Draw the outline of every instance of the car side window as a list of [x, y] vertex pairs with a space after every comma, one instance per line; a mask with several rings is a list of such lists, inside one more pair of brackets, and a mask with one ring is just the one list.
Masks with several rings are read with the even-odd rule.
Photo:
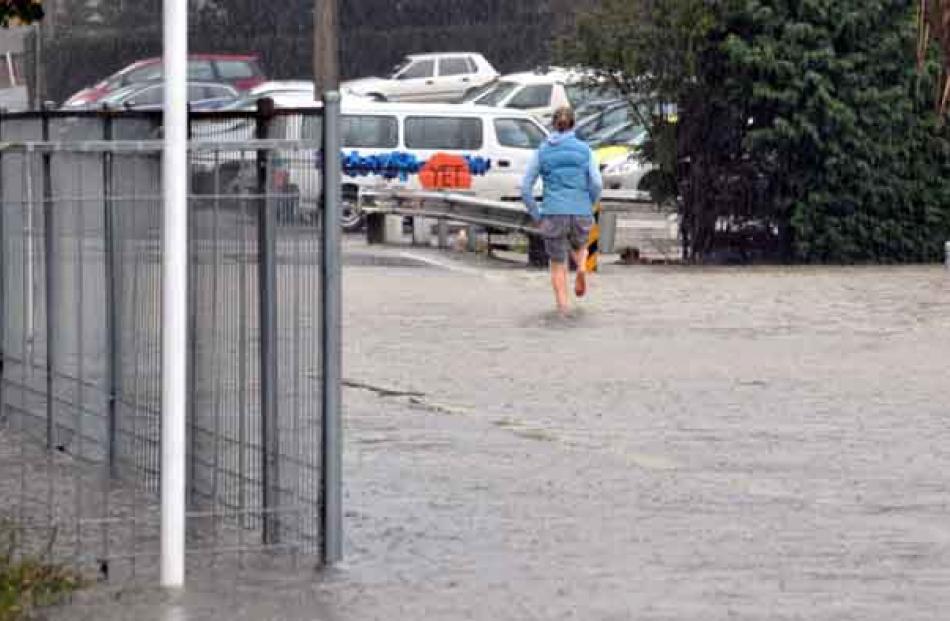
[[344, 115], [342, 119], [342, 139], [344, 147], [361, 148], [394, 148], [398, 146], [398, 123], [396, 117], [386, 116], [362, 115]]
[[435, 64], [433, 60], [416, 61], [411, 65], [396, 78], [402, 80], [426, 78], [431, 78], [434, 74], [434, 66]]
[[188, 79], [191, 80], [201, 81], [208, 80], [215, 80], [214, 70], [210, 61], [198, 60], [190, 60], [188, 63]]
[[544, 131], [531, 121], [524, 119], [497, 119], [494, 123], [497, 138], [499, 145], [510, 148], [529, 149], [533, 150], [540, 146], [545, 137]]
[[464, 75], [470, 73], [469, 66], [464, 57], [450, 57], [439, 60], [439, 75], [445, 77]]
[[476, 61], [471, 57], [467, 57], [465, 59], [469, 69], [469, 73], [478, 73], [478, 67]]
[[549, 83], [548, 85], [537, 85], [527, 86], [514, 96], [507, 105], [507, 107], [518, 109], [530, 109], [548, 107], [550, 104], [553, 88]]
[[220, 60], [216, 62], [216, 66], [221, 79], [228, 81], [235, 80], [247, 79], [255, 77], [255, 71], [249, 62], [233, 60]]
[[406, 147], [413, 149], [477, 150], [483, 146], [482, 121], [477, 118], [434, 117], [408, 117], [405, 122], [405, 135]]
[[223, 85], [207, 84], [202, 87], [203, 94], [203, 98], [208, 99], [223, 98], [234, 97], [235, 94], [233, 90]]
[[141, 91], [128, 100], [128, 104], [137, 106], [146, 105], [153, 105], [162, 103], [164, 90], [162, 86], [152, 86]]

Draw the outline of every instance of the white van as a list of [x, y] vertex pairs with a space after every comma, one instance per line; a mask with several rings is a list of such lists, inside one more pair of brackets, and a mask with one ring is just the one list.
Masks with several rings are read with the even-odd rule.
[[[470, 105], [378, 102], [345, 96], [342, 101], [341, 141], [343, 153], [365, 156], [407, 152], [423, 162], [440, 153], [484, 158], [492, 164], [484, 176], [472, 175], [472, 187], [459, 191], [492, 200], [520, 197], [520, 183], [535, 151], [545, 139], [548, 132], [536, 117], [521, 111]], [[299, 198], [292, 210], [307, 215], [315, 213], [320, 203], [322, 182], [318, 160], [319, 149], [272, 153], [272, 183]], [[253, 149], [210, 156], [194, 155], [197, 168], [209, 171], [216, 168], [221, 172], [208, 176], [222, 185], [224, 194], [253, 189], [256, 183]], [[386, 179], [378, 175], [351, 176], [343, 173], [344, 229], [355, 230], [362, 225], [361, 196], [364, 189], [422, 189], [418, 175], [408, 175], [406, 179]], [[271, 126], [268, 139], [320, 142], [322, 117], [281, 113]], [[253, 136], [253, 122], [249, 120], [226, 120], [194, 126], [193, 137], [198, 140], [237, 142], [248, 140]], [[322, 105], [304, 98], [281, 102], [281, 110], [312, 109]]]
[[[483, 176], [473, 176], [471, 189], [465, 190], [475, 196], [496, 200], [520, 196], [520, 184], [531, 158], [548, 133], [538, 119], [528, 113], [507, 109], [446, 104], [412, 104], [344, 100], [342, 106], [341, 143], [344, 154], [356, 153], [362, 156], [400, 152], [410, 153], [424, 161], [439, 153], [478, 157], [491, 161], [490, 170]], [[361, 222], [360, 205], [361, 190], [368, 188], [391, 188], [422, 189], [418, 175], [409, 175], [407, 179], [388, 180], [377, 175], [349, 176], [343, 173], [344, 225], [347, 229], [358, 228]], [[303, 168], [294, 165], [289, 171], [290, 183], [300, 189], [301, 211], [314, 210], [319, 203], [319, 178]], [[306, 139], [319, 137], [319, 119], [290, 116], [284, 119], [284, 130], [271, 138]]]

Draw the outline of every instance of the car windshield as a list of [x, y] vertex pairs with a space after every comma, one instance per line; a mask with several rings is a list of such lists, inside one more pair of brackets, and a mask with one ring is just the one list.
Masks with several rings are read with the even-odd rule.
[[390, 77], [393, 78], [400, 73], [409, 66], [413, 62], [411, 58], [406, 57], [395, 66], [390, 73]]
[[575, 109], [579, 109], [587, 104], [591, 102], [609, 100], [616, 100], [621, 96], [619, 90], [612, 86], [600, 85], [592, 85], [588, 83], [581, 82], [567, 85], [566, 90], [567, 97], [571, 104]]
[[634, 117], [632, 108], [626, 102], [594, 114], [583, 119], [577, 124], [575, 131], [578, 138], [590, 142], [600, 139], [607, 133], [620, 125], [632, 122]]
[[495, 89], [498, 85], [496, 82], [491, 82], [476, 88], [466, 95], [462, 101], [462, 103], [472, 103], [487, 93]]
[[492, 106], [497, 106], [512, 92], [519, 87], [519, 84], [512, 82], [499, 82], [496, 87], [472, 102], [479, 105]]
[[630, 122], [618, 126], [614, 126], [601, 131], [594, 135], [589, 141], [592, 148], [598, 148], [610, 145], [626, 145], [641, 144], [646, 135], [646, 130], [641, 126], [634, 122]]
[[124, 87], [119, 89], [102, 98], [99, 103], [107, 105], [122, 103], [132, 95], [142, 89], [142, 85], [132, 85], [134, 86]]

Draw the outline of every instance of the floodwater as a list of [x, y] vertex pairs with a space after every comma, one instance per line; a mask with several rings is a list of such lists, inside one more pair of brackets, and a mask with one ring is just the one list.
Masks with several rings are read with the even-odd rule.
[[189, 591], [176, 596], [149, 590], [90, 591], [52, 619], [444, 619], [717, 620], [942, 620], [950, 606], [950, 405], [950, 273], [939, 267], [865, 268], [653, 268], [608, 266], [592, 279], [590, 295], [567, 321], [555, 318], [546, 274], [447, 259], [444, 268], [350, 264], [345, 273], [345, 455], [346, 563], [330, 573], [238, 571], [227, 565], [193, 571]]

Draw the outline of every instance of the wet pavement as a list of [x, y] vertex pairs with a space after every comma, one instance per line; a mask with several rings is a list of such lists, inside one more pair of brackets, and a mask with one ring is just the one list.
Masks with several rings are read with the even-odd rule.
[[950, 274], [938, 267], [876, 268], [660, 268], [608, 266], [593, 279], [591, 296], [566, 320], [552, 314], [546, 274], [429, 251], [391, 249], [377, 252], [349, 244], [349, 252], [383, 259], [349, 261], [345, 272], [346, 563], [330, 574], [230, 570], [226, 565], [195, 575], [188, 592], [175, 597], [155, 591], [88, 592], [52, 619], [283, 619], [294, 620], [441, 619], [717, 620], [722, 619], [893, 620], [944, 619], [950, 606], [950, 405]]

